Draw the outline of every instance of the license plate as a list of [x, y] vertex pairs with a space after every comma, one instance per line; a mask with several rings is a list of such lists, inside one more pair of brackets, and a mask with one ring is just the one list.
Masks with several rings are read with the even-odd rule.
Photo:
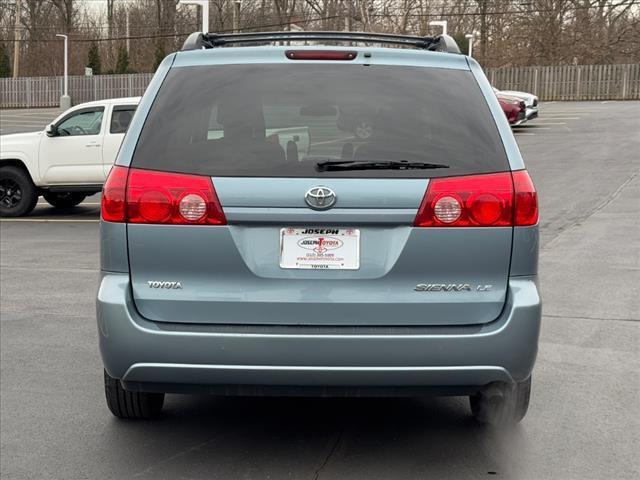
[[295, 228], [289, 227], [280, 229], [280, 267], [284, 269], [332, 269], [355, 270], [359, 269], [360, 254], [359, 250], [360, 236], [360, 230], [351, 228]]

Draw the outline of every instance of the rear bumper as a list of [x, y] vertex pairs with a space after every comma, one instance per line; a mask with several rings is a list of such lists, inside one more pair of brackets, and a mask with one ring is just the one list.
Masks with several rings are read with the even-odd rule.
[[105, 274], [97, 298], [97, 315], [101, 354], [107, 373], [121, 380], [126, 389], [182, 391], [201, 386], [216, 392], [232, 386], [393, 388], [404, 387], [478, 387], [494, 381], [512, 382], [525, 379], [530, 375], [536, 358], [541, 314], [541, 303], [534, 277], [515, 277], [510, 279], [507, 303], [500, 317], [489, 324], [451, 327], [268, 327], [168, 325], [147, 321], [137, 313], [132, 301], [128, 274]]

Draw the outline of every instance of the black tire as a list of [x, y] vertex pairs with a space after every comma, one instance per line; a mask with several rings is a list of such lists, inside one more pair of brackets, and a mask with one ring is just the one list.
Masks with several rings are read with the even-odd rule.
[[82, 202], [86, 197], [87, 195], [83, 193], [73, 192], [44, 192], [43, 195], [44, 199], [51, 205], [56, 208], [64, 209], [68, 209], [76, 206]]
[[531, 391], [531, 376], [525, 380], [515, 384], [497, 383], [491, 384], [485, 387], [479, 392], [470, 397], [470, 406], [473, 415], [479, 423], [497, 426], [506, 426], [520, 422], [525, 416], [528, 410]]
[[107, 406], [114, 416], [123, 419], [149, 419], [157, 417], [161, 412], [164, 401], [164, 393], [151, 393], [127, 391], [123, 389], [119, 380], [112, 378], [105, 370], [104, 375], [104, 381]]
[[35, 208], [38, 198], [38, 191], [27, 172], [22, 168], [14, 166], [0, 167], [0, 216], [5, 217], [17, 217], [27, 215]]

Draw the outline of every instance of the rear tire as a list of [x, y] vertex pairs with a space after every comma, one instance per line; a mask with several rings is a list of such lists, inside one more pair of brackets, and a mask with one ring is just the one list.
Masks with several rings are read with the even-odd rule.
[[107, 406], [114, 416], [124, 419], [149, 419], [157, 417], [161, 412], [164, 401], [164, 393], [152, 393], [127, 391], [123, 389], [119, 380], [112, 378], [105, 370], [104, 375], [104, 381]]
[[7, 166], [0, 168], [0, 216], [5, 217], [17, 217], [27, 215], [35, 208], [38, 198], [38, 192], [37, 188], [33, 183], [29, 175], [24, 169], [14, 166]]
[[86, 194], [74, 192], [60, 192], [62, 193], [45, 192], [43, 195], [44, 199], [51, 205], [56, 208], [64, 209], [68, 209], [76, 206], [82, 202], [86, 198]]
[[496, 383], [490, 384], [474, 395], [470, 396], [470, 406], [473, 415], [479, 423], [497, 426], [505, 426], [515, 424], [519, 422], [525, 417], [529, 405], [531, 389], [531, 376], [525, 380], [516, 384]]

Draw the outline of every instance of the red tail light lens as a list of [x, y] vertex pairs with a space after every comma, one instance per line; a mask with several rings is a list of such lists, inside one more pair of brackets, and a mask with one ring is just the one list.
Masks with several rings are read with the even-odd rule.
[[342, 60], [345, 61], [354, 60], [357, 56], [357, 52], [353, 51], [342, 51], [320, 50], [289, 50], [285, 52], [285, 56], [291, 60], [333, 60], [338, 61]]
[[128, 173], [128, 169], [120, 166], [113, 166], [110, 172], [103, 189], [101, 201], [101, 214], [103, 220], [111, 222], [126, 222], [126, 188]]
[[539, 214], [538, 205], [537, 193], [530, 177], [526, 170], [512, 172], [514, 187], [515, 202], [514, 225], [519, 226], [526, 226], [535, 225], [538, 221]]
[[127, 189], [127, 215], [129, 223], [186, 224], [210, 224], [217, 225], [227, 223], [209, 177], [132, 169], [129, 174]]
[[501, 173], [460, 177], [431, 179], [414, 223], [418, 227], [484, 227], [534, 225], [537, 221], [537, 199], [533, 185], [526, 171], [512, 172]]
[[102, 203], [102, 216], [105, 221], [152, 224], [196, 224], [219, 225], [226, 224], [226, 220], [210, 178], [202, 176], [133, 169], [115, 166], [112, 170], [104, 187]]

